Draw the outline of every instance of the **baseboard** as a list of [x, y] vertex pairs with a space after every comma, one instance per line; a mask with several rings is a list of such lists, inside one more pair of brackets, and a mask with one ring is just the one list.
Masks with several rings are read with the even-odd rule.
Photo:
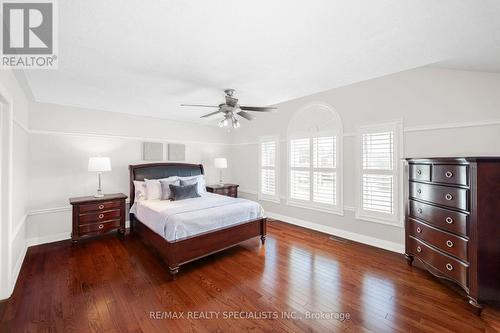
[[11, 290], [9, 290], [9, 291], [11, 295], [14, 290], [22, 267], [22, 265], [26, 256], [28, 246], [27, 246], [25, 242], [22, 252], [16, 261], [16, 263], [12, 272], [11, 280], [12, 282]]
[[336, 236], [354, 241], [398, 253], [404, 253], [404, 244], [389, 241], [344, 230], [295, 218], [293, 217], [283, 215], [270, 212], [266, 212], [267, 217], [282, 221], [291, 224], [299, 226], [317, 231]]
[[40, 237], [34, 237], [27, 239], [27, 247], [28, 247], [50, 243], [65, 240], [67, 240], [71, 238], [71, 234], [67, 232], [63, 232], [63, 233], [54, 234]]

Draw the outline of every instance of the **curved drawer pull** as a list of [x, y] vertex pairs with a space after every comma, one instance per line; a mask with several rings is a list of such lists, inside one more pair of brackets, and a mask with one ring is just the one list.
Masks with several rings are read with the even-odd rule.
[[104, 214], [99, 214], [98, 218], [100, 219], [104, 218]]
[[417, 193], [420, 194], [422, 193], [422, 190], [421, 189], [417, 189]]
[[451, 248], [455, 245], [454, 244], [451, 240], [447, 240], [446, 243], [446, 245], [450, 248]]
[[446, 217], [446, 223], [451, 224], [454, 222], [452, 218], [450, 217]]
[[445, 177], [448, 178], [452, 178], [453, 177], [453, 173], [451, 171], [447, 171], [445, 174]]
[[418, 208], [417, 211], [419, 214], [422, 214], [423, 211], [422, 208]]
[[449, 263], [447, 263], [446, 266], [446, 268], [448, 271], [452, 271], [453, 270], [453, 266]]
[[417, 172], [418, 175], [421, 175], [422, 174], [422, 170], [420, 169], [418, 169]]
[[100, 205], [97, 207], [101, 210], [104, 209], [104, 205], [100, 204], [102, 205]]
[[445, 199], [448, 201], [450, 201], [454, 198], [453, 197], [452, 195], [448, 193], [448, 194], [445, 195]]
[[416, 249], [419, 254], [422, 250], [420, 246], [419, 247], [418, 245]]
[[416, 231], [418, 232], [416, 233], [421, 233], [422, 231], [420, 227], [417, 227]]
[[98, 227], [99, 229], [103, 229], [104, 225], [102, 224], [101, 223]]

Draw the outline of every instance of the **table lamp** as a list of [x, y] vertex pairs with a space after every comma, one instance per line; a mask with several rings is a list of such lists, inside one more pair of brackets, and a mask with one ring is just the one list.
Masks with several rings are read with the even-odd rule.
[[226, 169], [227, 167], [227, 159], [225, 158], [215, 158], [214, 162], [214, 166], [216, 169], [220, 169], [220, 177], [219, 184], [221, 185], [225, 184], [223, 183], [222, 174], [222, 169]]
[[111, 171], [111, 165], [110, 158], [108, 157], [90, 157], [89, 160], [88, 167], [88, 171], [91, 172], [98, 172], [98, 187], [97, 192], [94, 196], [94, 197], [99, 198], [104, 197], [102, 190], [101, 172]]

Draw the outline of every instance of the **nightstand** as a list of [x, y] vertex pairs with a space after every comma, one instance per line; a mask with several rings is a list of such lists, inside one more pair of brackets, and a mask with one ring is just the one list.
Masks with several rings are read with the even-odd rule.
[[97, 198], [93, 196], [70, 198], [70, 203], [73, 207], [72, 233], [71, 238], [74, 244], [83, 236], [98, 236], [113, 231], [117, 231], [121, 234], [125, 234], [125, 201], [128, 197], [121, 192], [116, 194], [108, 194], [101, 198]]
[[236, 198], [238, 197], [238, 189], [239, 185], [235, 184], [225, 184], [221, 185], [218, 184], [214, 185], [207, 185], [206, 188], [207, 192], [223, 195]]

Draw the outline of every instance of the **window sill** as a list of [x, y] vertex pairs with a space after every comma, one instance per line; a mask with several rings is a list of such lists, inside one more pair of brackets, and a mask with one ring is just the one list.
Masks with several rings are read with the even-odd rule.
[[271, 197], [263, 195], [259, 193], [257, 199], [260, 201], [265, 201], [274, 203], [279, 204], [281, 204], [281, 201], [279, 197]]
[[331, 208], [319, 207], [314, 205], [287, 200], [286, 205], [294, 207], [306, 209], [313, 210], [325, 213], [333, 214], [341, 216], [345, 216], [342, 208]]
[[358, 220], [375, 223], [387, 225], [400, 228], [404, 228], [404, 223], [402, 222], [398, 222], [397, 220], [387, 219], [383, 219], [365, 215], [361, 214], [357, 211], [355, 214], [355, 219]]

